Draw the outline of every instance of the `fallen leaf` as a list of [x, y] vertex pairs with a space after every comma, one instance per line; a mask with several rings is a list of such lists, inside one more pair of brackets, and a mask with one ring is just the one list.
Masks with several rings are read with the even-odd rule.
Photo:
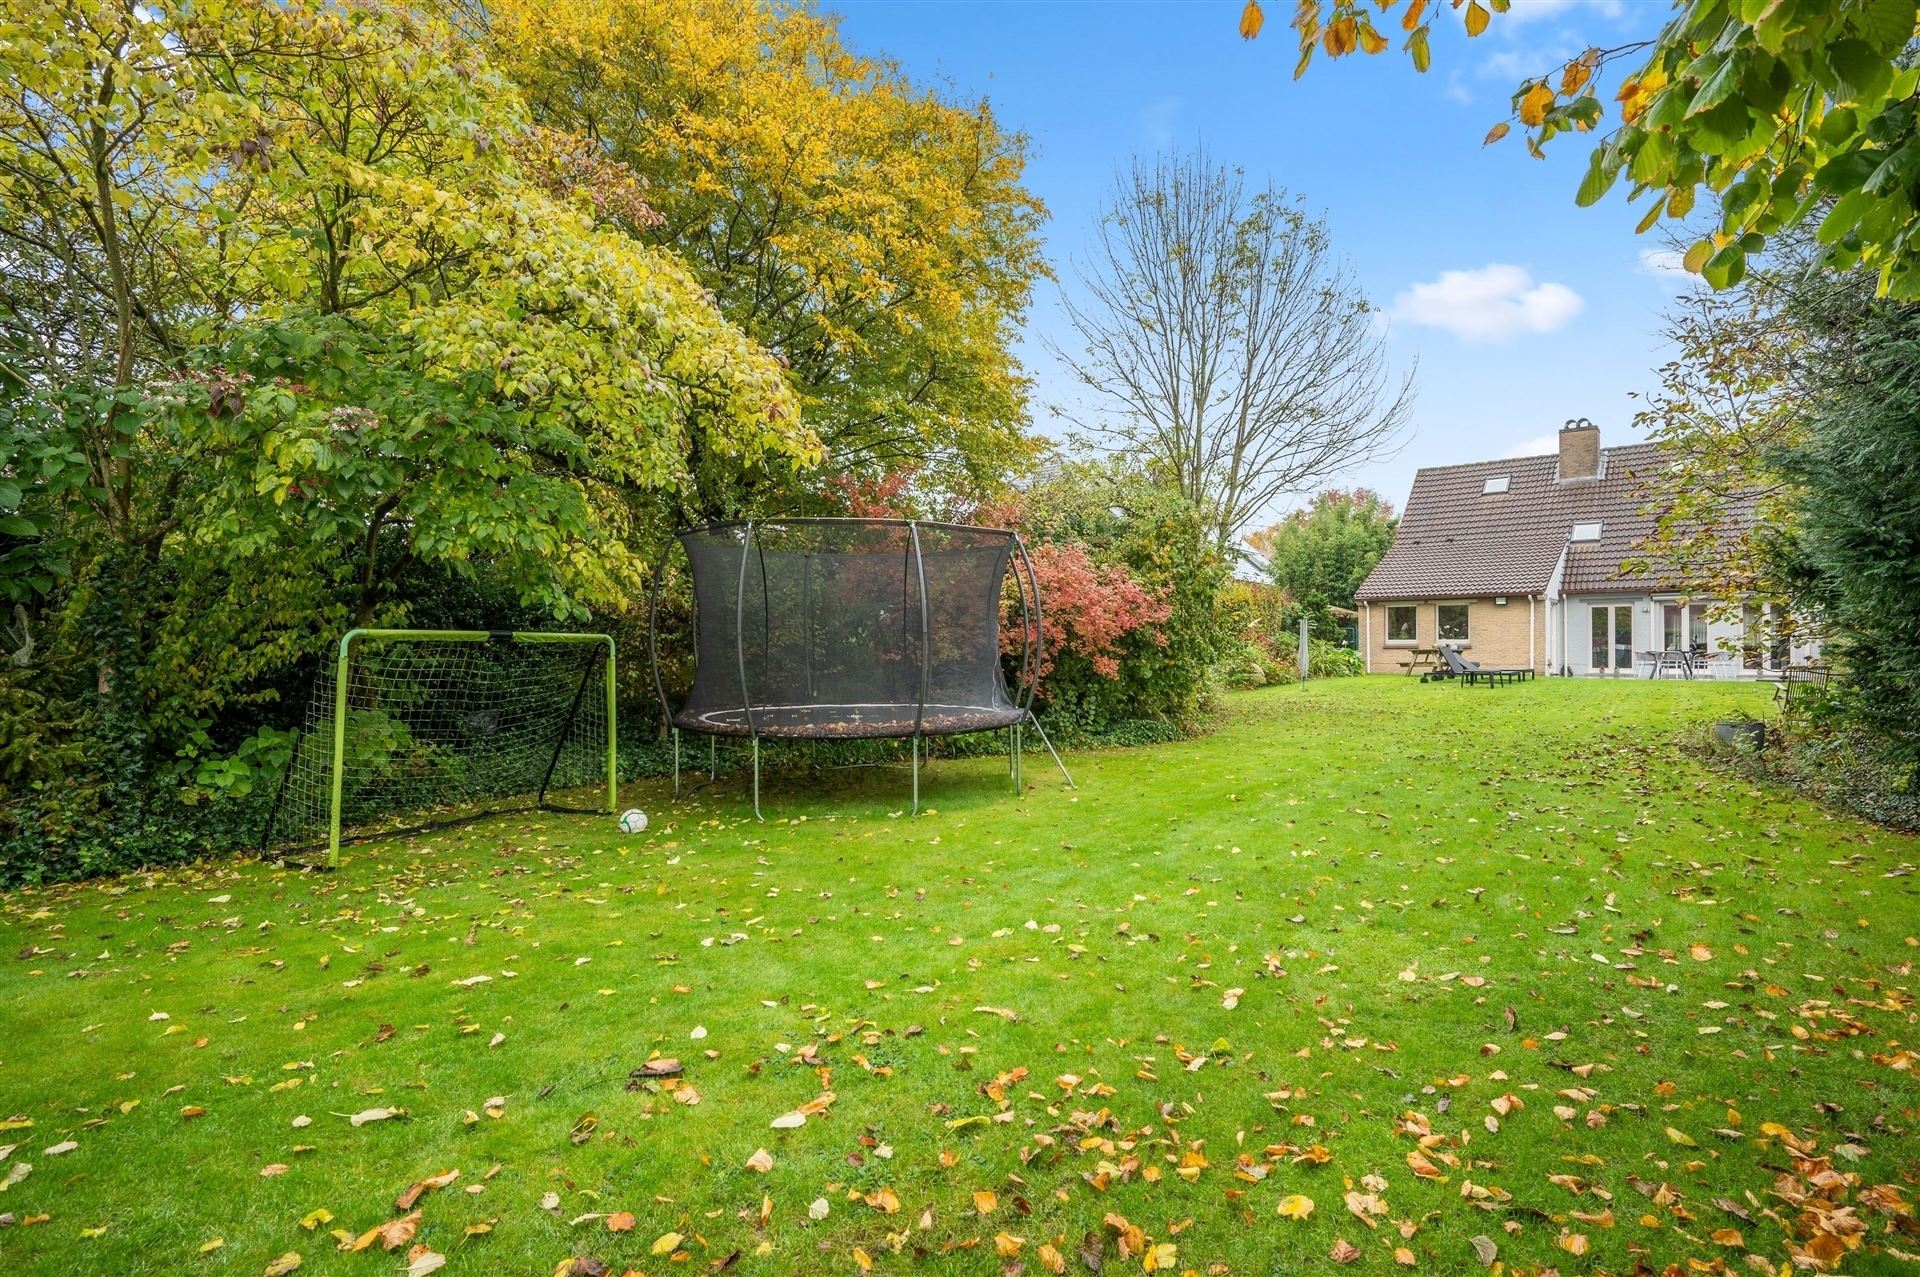
[[403, 1212], [410, 1211], [426, 1192], [448, 1186], [457, 1180], [460, 1174], [459, 1169], [451, 1169], [417, 1182], [412, 1185], [394, 1200], [394, 1209]]
[[417, 1246], [409, 1253], [410, 1262], [405, 1272], [407, 1277], [426, 1277], [444, 1267], [447, 1262], [447, 1257], [424, 1246]]
[[679, 1246], [682, 1240], [682, 1235], [678, 1232], [668, 1232], [655, 1239], [650, 1248], [650, 1253], [655, 1256], [666, 1256], [672, 1254]]
[[764, 1174], [770, 1172], [774, 1167], [774, 1160], [769, 1151], [764, 1148], [759, 1148], [745, 1163], [747, 1169]]
[[1350, 1212], [1370, 1228], [1374, 1228], [1378, 1226], [1371, 1217], [1377, 1215], [1385, 1215], [1387, 1211], [1386, 1203], [1374, 1194], [1355, 1191], [1348, 1191], [1343, 1199]]
[[299, 1252], [287, 1252], [266, 1266], [263, 1272], [263, 1277], [284, 1277], [300, 1268], [303, 1261]]
[[1338, 1238], [1335, 1243], [1330, 1253], [1330, 1257], [1337, 1263], [1348, 1264], [1355, 1262], [1362, 1257], [1362, 1251], [1349, 1243], [1343, 1238]]
[[363, 1110], [347, 1116], [352, 1126], [357, 1128], [369, 1123], [387, 1120], [395, 1117], [404, 1116], [406, 1109], [387, 1107], [376, 1107]]
[[371, 1228], [349, 1241], [342, 1244], [340, 1249], [356, 1253], [369, 1249], [377, 1240], [385, 1250], [391, 1251], [412, 1241], [417, 1232], [422, 1214], [416, 1210], [402, 1217]]
[[679, 1060], [668, 1057], [662, 1057], [647, 1062], [632, 1071], [630, 1077], [634, 1079], [651, 1079], [677, 1076], [683, 1071]]
[[1315, 1211], [1315, 1203], [1311, 1198], [1301, 1194], [1291, 1194], [1281, 1199], [1278, 1205], [1278, 1213], [1281, 1217], [1296, 1220], [1305, 1220]]

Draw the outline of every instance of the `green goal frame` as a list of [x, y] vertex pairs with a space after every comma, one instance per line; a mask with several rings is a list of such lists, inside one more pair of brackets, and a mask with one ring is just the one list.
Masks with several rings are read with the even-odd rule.
[[606, 778], [608, 814], [618, 813], [616, 697], [616, 653], [614, 639], [607, 634], [531, 631], [394, 629], [356, 628], [347, 632], [339, 642], [335, 664], [332, 747], [327, 850], [329, 865], [337, 865], [342, 839], [342, 814], [346, 731], [348, 722], [351, 661], [357, 645], [399, 641], [417, 641], [572, 645], [597, 644], [605, 646]]

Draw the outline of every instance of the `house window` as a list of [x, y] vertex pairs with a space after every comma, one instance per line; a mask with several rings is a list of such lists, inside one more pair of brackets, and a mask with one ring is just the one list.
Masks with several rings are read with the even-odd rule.
[[1470, 640], [1469, 623], [1470, 606], [1466, 603], [1444, 603], [1437, 606], [1437, 634], [1440, 641], [1447, 642], [1466, 642]]
[[1416, 605], [1390, 605], [1387, 609], [1387, 642], [1417, 642], [1417, 618], [1418, 610]]
[[1487, 478], [1483, 485], [1483, 495], [1502, 494], [1508, 492], [1510, 485], [1510, 476], [1496, 476]]
[[1596, 522], [1582, 522], [1573, 524], [1569, 536], [1569, 540], [1575, 542], [1594, 542], [1601, 539], [1602, 529], [1602, 523]]

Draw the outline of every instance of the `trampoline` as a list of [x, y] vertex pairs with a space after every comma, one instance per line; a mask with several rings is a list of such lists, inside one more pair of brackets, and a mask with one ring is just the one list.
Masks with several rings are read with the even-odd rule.
[[[661, 672], [657, 620], [661, 573], [656, 572], [649, 602], [649, 645], [656, 691], [673, 736], [675, 793], [679, 795], [682, 732], [751, 742], [755, 815], [760, 811], [760, 741], [907, 739], [912, 743], [913, 809], [917, 813], [922, 738], [1004, 730], [1008, 733], [1009, 773], [1019, 793], [1024, 731], [1033, 728], [1072, 787], [1072, 779], [1032, 710], [1041, 658], [1041, 602], [1036, 578], [1020, 537], [1010, 530], [916, 520], [798, 518], [713, 524], [677, 533], [692, 568], [694, 671], [691, 689], [677, 711], [669, 702]], [[1011, 572], [1021, 616], [1019, 673], [1009, 689], [1001, 648], [1000, 602]]]

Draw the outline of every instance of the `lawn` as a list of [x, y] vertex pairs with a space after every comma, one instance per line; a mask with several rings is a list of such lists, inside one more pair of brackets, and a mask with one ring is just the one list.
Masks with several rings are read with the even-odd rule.
[[[1154, 1271], [1272, 1275], [1351, 1262], [1354, 1271], [1508, 1272], [1781, 1271], [1797, 1252], [1854, 1274], [1920, 1272], [1912, 1203], [1920, 1173], [1920, 1037], [1914, 998], [1920, 844], [1753, 786], [1692, 756], [1700, 725], [1767, 701], [1753, 686], [1546, 681], [1488, 692], [1378, 678], [1236, 695], [1214, 734], [1168, 747], [1070, 756], [1079, 792], [1031, 754], [1021, 800], [992, 759], [935, 764], [919, 819], [904, 816], [904, 772], [798, 774], [769, 787], [764, 825], [727, 780], [676, 805], [652, 782], [625, 795], [656, 818], [647, 835], [620, 836], [609, 817], [525, 816], [351, 850], [333, 876], [236, 861], [0, 898], [0, 1213], [0, 1273], [259, 1274], [297, 1254], [302, 1274], [415, 1272], [580, 1273], [840, 1272]], [[630, 1078], [660, 1056], [679, 1061], [677, 1077]], [[400, 1209], [409, 1185], [459, 1172]]]

